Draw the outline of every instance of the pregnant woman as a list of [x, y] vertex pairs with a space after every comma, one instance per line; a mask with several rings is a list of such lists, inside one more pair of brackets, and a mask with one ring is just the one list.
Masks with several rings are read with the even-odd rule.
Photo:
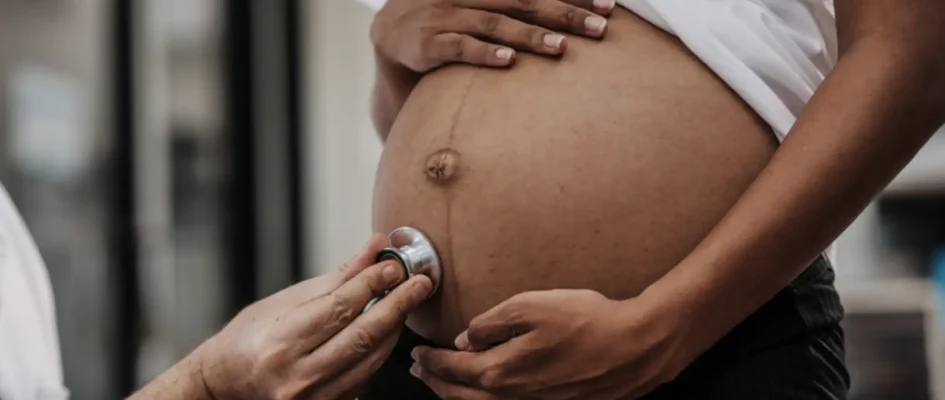
[[412, 315], [393, 355], [377, 374], [361, 399], [626, 399], [844, 399], [850, 383], [843, 360], [842, 312], [825, 249], [914, 154], [945, 119], [945, 2], [934, 0], [836, 0], [836, 11], [830, 0], [623, 0], [619, 2], [580, 0], [391, 0], [379, 11], [371, 31], [379, 62], [374, 119], [385, 145], [375, 188], [375, 231], [384, 232], [408, 224], [429, 233], [445, 261], [442, 290]]

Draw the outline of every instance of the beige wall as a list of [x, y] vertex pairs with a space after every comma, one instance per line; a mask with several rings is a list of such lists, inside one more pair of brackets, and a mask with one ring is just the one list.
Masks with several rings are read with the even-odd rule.
[[306, 12], [304, 51], [307, 81], [305, 85], [305, 148], [303, 159], [305, 163], [305, 202], [310, 206], [306, 213], [307, 237], [314, 239], [307, 248], [308, 274], [316, 274], [341, 263], [359, 250], [371, 230], [371, 198], [375, 169], [381, 148], [369, 118], [369, 100], [374, 77], [372, 53], [368, 37], [368, 30], [373, 12], [364, 6], [349, 0], [310, 0], [305, 2]]

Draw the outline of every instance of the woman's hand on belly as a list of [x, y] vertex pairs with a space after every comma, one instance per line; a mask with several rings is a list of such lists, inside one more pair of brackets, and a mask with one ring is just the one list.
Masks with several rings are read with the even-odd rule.
[[372, 102], [372, 118], [381, 140], [385, 140], [404, 103], [425, 73], [448, 63], [461, 63], [492, 67], [507, 67], [516, 61], [516, 50], [560, 57], [566, 47], [565, 37], [555, 32], [566, 32], [589, 37], [602, 37], [608, 22], [602, 15], [609, 15], [615, 7], [615, 0], [390, 0], [376, 15], [371, 27], [370, 36], [375, 49], [377, 77]]
[[389, 0], [376, 16], [371, 28], [371, 39], [379, 55], [417, 73], [423, 73], [447, 63], [459, 62], [477, 65], [498, 67], [509, 66], [513, 61], [514, 49], [548, 55], [560, 55], [565, 49], [564, 36], [554, 32], [565, 32], [590, 37], [602, 37], [607, 21], [601, 16], [611, 13], [616, 3], [612, 0], [535, 0], [531, 1], [511, 0], [429, 0], [425, 1], [405, 0]]
[[472, 320], [468, 329], [457, 337], [455, 344], [459, 351], [418, 347], [412, 352], [416, 362], [410, 370], [441, 397], [482, 400], [502, 398], [583, 398], [599, 400], [636, 398], [673, 379], [682, 369], [673, 363], [675, 350], [684, 332], [681, 314], [658, 309], [641, 298], [622, 301], [611, 300], [592, 290], [551, 290], [527, 292], [513, 297]]

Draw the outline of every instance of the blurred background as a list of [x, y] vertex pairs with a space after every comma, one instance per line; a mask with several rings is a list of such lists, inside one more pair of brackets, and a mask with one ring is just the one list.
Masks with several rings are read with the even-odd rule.
[[[49, 267], [54, 286], [67, 385], [76, 399], [113, 399], [126, 395], [195, 347], [248, 303], [341, 262], [356, 252], [370, 231], [370, 202], [374, 171], [381, 148], [367, 115], [374, 65], [367, 32], [373, 12], [350, 0], [0, 0], [0, 180], [12, 195], [31, 230]], [[932, 277], [945, 275], [945, 206], [945, 134], [938, 134], [909, 167], [842, 237], [838, 244], [838, 283], [849, 315], [845, 321], [854, 386], [851, 399], [945, 399], [945, 307]]]

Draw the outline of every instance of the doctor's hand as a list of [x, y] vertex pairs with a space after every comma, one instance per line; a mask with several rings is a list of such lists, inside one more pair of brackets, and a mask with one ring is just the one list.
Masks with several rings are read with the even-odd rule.
[[404, 67], [416, 73], [424, 73], [444, 64], [458, 62], [476, 65], [499, 67], [508, 66], [514, 61], [515, 50], [548, 55], [559, 55], [566, 49], [565, 37], [556, 32], [566, 32], [588, 37], [600, 37], [605, 33], [606, 21], [601, 15], [608, 15], [615, 6], [615, 0], [388, 0], [386, 4], [376, 15], [371, 28], [371, 40], [380, 59]]
[[195, 352], [206, 389], [212, 399], [352, 399], [365, 382], [382, 364], [392, 350], [408, 313], [429, 295], [433, 285], [427, 277], [414, 277], [402, 284], [365, 312], [360, 312], [371, 299], [405, 279], [402, 268], [392, 261], [374, 265], [374, 259], [385, 243], [382, 235], [374, 235], [358, 256], [330, 273], [299, 283], [250, 306], [237, 315], [224, 329]]

